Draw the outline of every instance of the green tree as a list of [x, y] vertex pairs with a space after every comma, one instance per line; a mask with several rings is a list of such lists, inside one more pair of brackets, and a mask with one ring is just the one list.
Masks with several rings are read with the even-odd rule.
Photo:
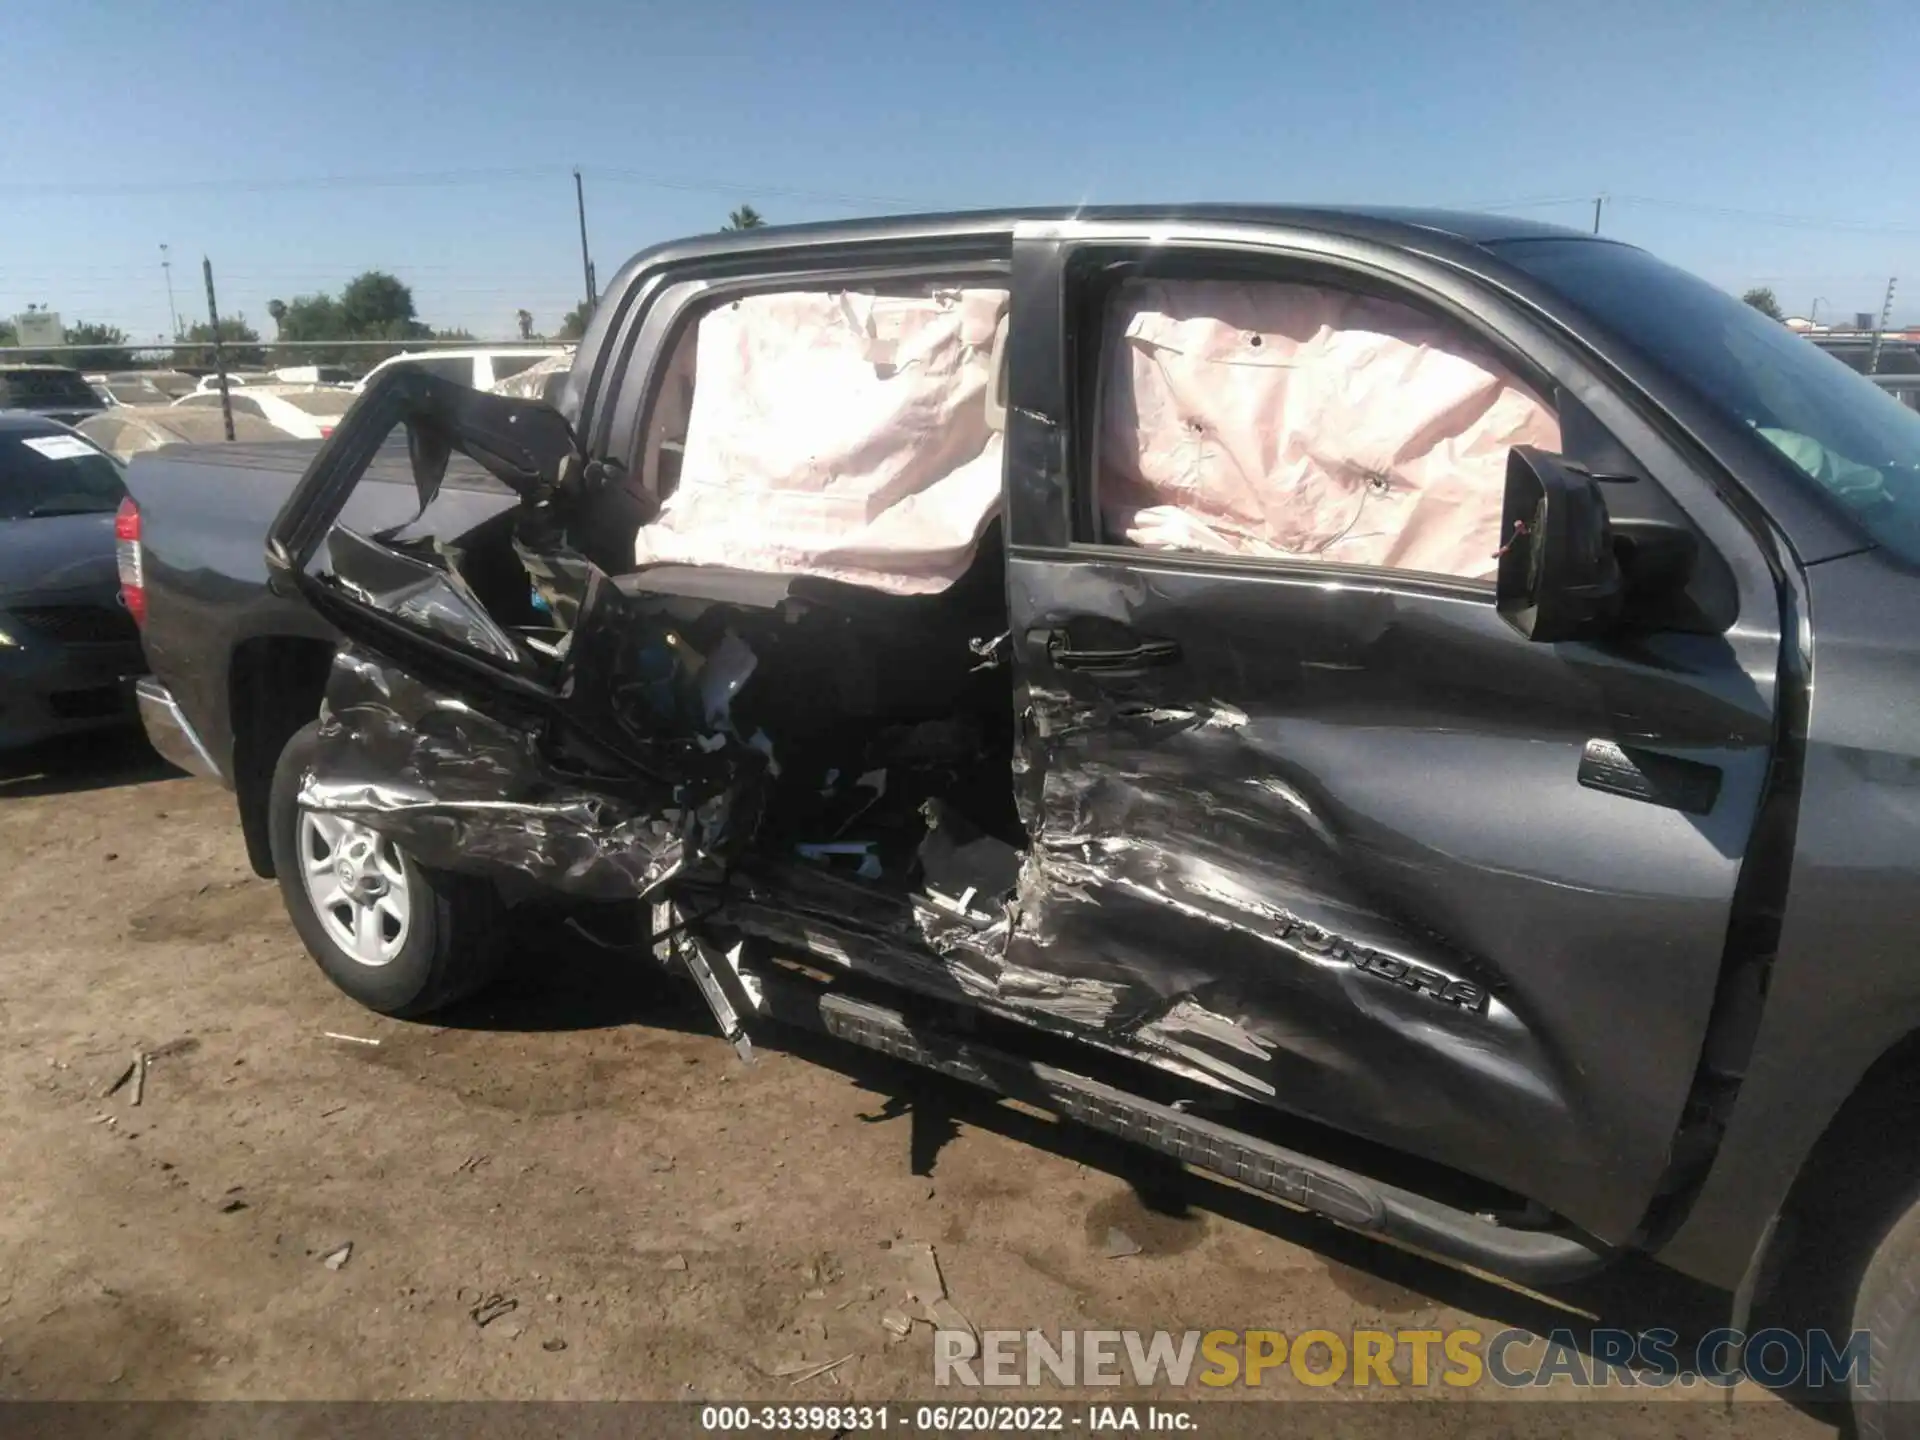
[[88, 371], [104, 371], [130, 369], [133, 363], [127, 335], [118, 328], [103, 324], [78, 321], [65, 327], [67, 344], [94, 347], [81, 350], [69, 350], [47, 357], [55, 362]]
[[577, 341], [582, 338], [592, 313], [590, 307], [583, 301], [564, 316], [560, 325], [558, 338], [564, 341]]
[[[261, 337], [241, 315], [221, 319], [219, 335], [224, 349], [226, 365], [230, 368], [259, 366], [265, 363], [266, 353], [259, 343]], [[207, 322], [197, 322], [189, 326], [172, 352], [172, 365], [177, 368], [209, 370], [216, 364], [213, 347], [214, 331]]]
[[1741, 297], [1742, 301], [1775, 321], [1782, 321], [1784, 317], [1773, 291], [1767, 287], [1754, 287], [1745, 291]]
[[10, 347], [18, 344], [18, 335], [16, 327], [10, 319], [0, 318], [0, 347]]
[[418, 321], [411, 289], [391, 274], [377, 270], [365, 272], [352, 280], [342, 289], [338, 302], [341, 319], [349, 335], [358, 338], [427, 338], [431, 329]]
[[298, 295], [291, 301], [269, 301], [269, 314], [275, 318], [279, 338], [283, 340], [322, 341], [349, 338], [349, 332], [338, 305], [332, 297], [324, 294]]
[[268, 312], [275, 320], [278, 340], [304, 342], [301, 347], [276, 350], [274, 359], [284, 365], [352, 363], [366, 354], [357, 347], [329, 348], [312, 348], [310, 343], [350, 338], [335, 298], [325, 294], [296, 295], [290, 302], [276, 299], [269, 302]]
[[727, 224], [721, 228], [725, 231], [741, 231], [764, 227], [765, 222], [758, 212], [750, 205], [744, 204], [730, 212]]
[[[406, 348], [407, 343], [433, 337], [436, 332], [418, 318], [411, 288], [387, 272], [373, 270], [357, 276], [346, 285], [337, 297], [322, 293], [295, 296], [291, 301], [271, 300], [268, 309], [277, 326], [278, 340], [301, 343], [301, 348], [277, 351], [276, 358], [282, 364], [350, 364], [366, 368]], [[394, 341], [390, 346], [348, 345], [328, 348], [323, 341]], [[452, 338], [471, 339], [464, 331], [450, 332]]]

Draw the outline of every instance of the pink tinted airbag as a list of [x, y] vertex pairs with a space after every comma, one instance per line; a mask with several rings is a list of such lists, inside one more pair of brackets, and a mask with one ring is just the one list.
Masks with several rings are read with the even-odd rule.
[[986, 419], [994, 328], [1007, 303], [1005, 291], [971, 288], [922, 297], [820, 292], [756, 295], [716, 308], [698, 321], [693, 392], [680, 479], [655, 522], [639, 529], [635, 546], [636, 564], [679, 563], [820, 576], [903, 594], [941, 591], [964, 573], [1001, 495], [1000, 441]]
[[1309, 285], [1215, 281], [1136, 281], [1120, 287], [1106, 329], [1100, 445], [1100, 505], [1109, 538], [1143, 546], [1394, 568], [1472, 578], [1494, 575], [1508, 450], [1519, 443], [1559, 450], [1558, 424], [1552, 412], [1490, 357], [1473, 352], [1451, 328], [1395, 302]]

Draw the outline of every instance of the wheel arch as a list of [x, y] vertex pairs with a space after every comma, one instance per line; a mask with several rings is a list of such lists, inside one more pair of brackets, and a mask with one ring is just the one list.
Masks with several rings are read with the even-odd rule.
[[310, 637], [278, 635], [251, 638], [234, 648], [229, 671], [229, 700], [233, 753], [232, 777], [249, 863], [261, 878], [274, 878], [275, 869], [270, 847], [268, 812], [275, 765], [288, 740], [320, 711], [335, 648], [331, 642]]
[[[1920, 1193], [1920, 1024], [1893, 1038], [1869, 1064], [1801, 1158], [1777, 1212], [1757, 1244], [1738, 1294], [1743, 1310], [1749, 1299], [1755, 1308], [1788, 1310], [1796, 1323], [1844, 1332], [1860, 1270], [1880, 1238]], [[1747, 1317], [1741, 1313], [1732, 1323], [1744, 1327]]]

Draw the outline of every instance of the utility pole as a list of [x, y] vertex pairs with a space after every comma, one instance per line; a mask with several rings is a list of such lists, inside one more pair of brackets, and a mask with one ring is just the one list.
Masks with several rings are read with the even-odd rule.
[[1891, 306], [1898, 277], [1890, 277], [1878, 326], [1873, 337], [1866, 373], [1870, 375], [1877, 374], [1884, 336], [1890, 322]]
[[590, 315], [596, 304], [593, 269], [589, 256], [587, 232], [584, 208], [584, 196], [582, 174], [579, 168], [575, 167], [573, 173], [576, 184], [576, 195], [585, 291], [585, 313]]
[[1595, 198], [1594, 205], [1593, 233], [1597, 236], [1600, 232], [1601, 216], [1602, 208], [1605, 197], [1602, 195]]
[[162, 266], [166, 281], [173, 338], [177, 340], [180, 335], [180, 329], [171, 278], [169, 247], [167, 243], [162, 242], [159, 247], [162, 258]]
[[230, 442], [236, 439], [220, 323], [218, 315], [213, 274], [210, 259], [203, 256], [203, 269], [219, 387], [226, 439]]

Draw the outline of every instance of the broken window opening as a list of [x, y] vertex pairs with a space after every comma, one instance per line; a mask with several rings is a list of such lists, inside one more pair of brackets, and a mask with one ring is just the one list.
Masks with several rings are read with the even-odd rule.
[[[714, 310], [689, 408], [688, 468], [665, 489], [658, 533], [640, 523], [629, 550], [652, 561], [607, 568], [622, 546], [592, 502], [624, 476], [557, 447], [515, 453], [512, 438], [550, 426], [544, 405], [495, 397], [441, 397], [419, 376], [420, 395], [392, 411], [408, 428], [422, 514], [358, 530], [336, 522], [316, 545], [309, 580], [353, 645], [339, 655], [303, 805], [351, 816], [401, 842], [421, 863], [598, 900], [643, 899], [750, 870], [775, 889], [808, 873], [861, 886], [884, 925], [918, 925], [922, 953], [1001, 945], [1027, 839], [1015, 806], [1013, 677], [995, 653], [1008, 630], [994, 358], [1006, 292], [939, 288], [908, 296], [851, 292], [750, 297]], [[812, 415], [806, 444], [772, 443], [791, 420], [793, 367], [825, 353], [850, 400], [833, 416]], [[473, 456], [520, 498], [472, 523], [441, 486], [451, 451]], [[678, 544], [694, 563], [661, 561]], [[368, 445], [350, 422], [345, 444]]]
[[639, 485], [660, 508], [631, 538], [632, 565], [689, 564], [828, 578], [902, 594], [935, 593], [962, 575], [1000, 504], [1004, 408], [999, 381], [1009, 292], [986, 284], [921, 284], [756, 293], [714, 302], [674, 336], [642, 426]]

